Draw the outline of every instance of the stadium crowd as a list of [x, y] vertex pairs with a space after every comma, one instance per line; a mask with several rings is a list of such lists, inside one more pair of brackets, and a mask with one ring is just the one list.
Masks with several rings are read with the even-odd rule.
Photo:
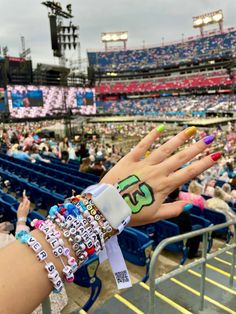
[[97, 112], [101, 114], [128, 115], [157, 115], [166, 116], [170, 115], [179, 116], [200, 116], [204, 115], [208, 111], [236, 111], [236, 99], [235, 94], [226, 94], [218, 95], [220, 94], [214, 95], [192, 96], [178, 96], [153, 98], [137, 99], [133, 100], [109, 101], [97, 101]]
[[231, 31], [221, 34], [204, 37], [205, 38], [194, 39], [184, 42], [152, 48], [136, 50], [117, 51], [99, 52], [88, 52], [89, 63], [102, 72], [117, 71], [117, 72], [128, 71], [138, 71], [144, 69], [149, 69], [160, 67], [180, 65], [182, 64], [198, 62], [204, 60], [208, 60], [220, 58], [233, 55], [232, 47], [234, 47], [236, 42], [236, 32], [231, 30]]

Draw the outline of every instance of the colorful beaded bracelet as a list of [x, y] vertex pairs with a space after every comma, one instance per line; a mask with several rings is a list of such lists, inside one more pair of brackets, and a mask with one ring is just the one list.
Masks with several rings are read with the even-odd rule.
[[31, 234], [26, 231], [19, 231], [21, 232], [16, 233], [16, 239], [20, 241], [21, 243], [26, 244], [37, 254], [37, 257], [38, 261], [42, 262], [42, 260], [45, 264], [45, 269], [47, 270], [49, 279], [52, 283], [54, 288], [53, 292], [57, 293], [61, 292], [61, 291], [63, 287], [63, 283], [59, 275], [59, 273], [56, 269], [55, 265], [51, 262], [47, 262], [47, 260], [46, 260], [48, 256], [47, 251], [43, 250], [42, 246]]

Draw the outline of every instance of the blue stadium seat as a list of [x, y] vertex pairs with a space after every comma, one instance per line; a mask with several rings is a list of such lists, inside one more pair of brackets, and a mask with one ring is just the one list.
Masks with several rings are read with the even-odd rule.
[[[222, 213], [213, 211], [213, 210], [208, 209], [204, 209], [204, 217], [210, 221], [215, 225], [224, 223], [228, 220], [226, 220], [226, 216]], [[226, 241], [228, 242], [230, 239], [230, 232], [229, 228], [226, 227], [215, 231], [214, 234], [219, 235], [226, 235]]]
[[102, 284], [101, 280], [97, 277], [97, 270], [99, 266], [99, 261], [97, 256], [93, 254], [89, 259], [83, 266], [76, 271], [74, 283], [81, 286], [85, 287], [90, 288], [90, 294], [89, 298], [83, 306], [84, 311], [86, 311], [86, 312], [91, 308], [101, 292]]
[[148, 280], [149, 276], [149, 271], [150, 259], [153, 245], [153, 241], [149, 239], [147, 235], [140, 231], [136, 229], [127, 227], [124, 230], [118, 237], [119, 244], [120, 246], [125, 259], [132, 263], [136, 265], [143, 266], [147, 267], [146, 268], [145, 276], [143, 277], [142, 281], [145, 282]]

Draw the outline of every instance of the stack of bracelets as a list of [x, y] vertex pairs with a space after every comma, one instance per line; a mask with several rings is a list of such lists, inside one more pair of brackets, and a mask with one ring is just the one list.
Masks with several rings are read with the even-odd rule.
[[[91, 254], [98, 253], [104, 249], [105, 245], [105, 241], [115, 234], [115, 230], [111, 226], [92, 201], [89, 195], [85, 194], [81, 196], [79, 195], [65, 200], [64, 204], [56, 205], [50, 208], [48, 216], [46, 220], [40, 220], [36, 219], [31, 222], [32, 227], [41, 231], [45, 235], [45, 239], [50, 245], [53, 253], [55, 257], [59, 258], [63, 266], [63, 271], [64, 280], [69, 283], [74, 282], [74, 273], [88, 258]], [[54, 289], [53, 291], [57, 293], [61, 291], [63, 287], [63, 281], [60, 277], [55, 265], [51, 262], [47, 260], [48, 255], [41, 245], [31, 234], [24, 230], [16, 233], [16, 238], [22, 243], [26, 243], [37, 255], [38, 260], [45, 263], [45, 268], [48, 273], [48, 279], [52, 282]], [[74, 251], [76, 258], [70, 256], [70, 249], [65, 246], [62, 235], [71, 243], [72, 250]], [[66, 260], [66, 264], [63, 259], [63, 255]]]

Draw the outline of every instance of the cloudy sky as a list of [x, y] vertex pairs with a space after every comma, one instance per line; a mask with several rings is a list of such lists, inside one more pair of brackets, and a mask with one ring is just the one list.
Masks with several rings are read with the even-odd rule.
[[[128, 47], [136, 47], [146, 45], [151, 45], [161, 43], [162, 38], [166, 41], [180, 40], [183, 33], [185, 37], [198, 34], [198, 31], [192, 28], [192, 17], [204, 13], [219, 9], [223, 9], [225, 20], [225, 27], [236, 26], [235, 16], [236, 14], [236, 0], [145, 0], [102, 0], [98, 1], [92, 0], [62, 0], [61, 3], [64, 8], [68, 3], [72, 3], [72, 8], [74, 16], [74, 24], [80, 26], [82, 56], [86, 56], [86, 50], [94, 48], [98, 49], [102, 47], [100, 40], [100, 32], [127, 30], [129, 34]], [[26, 42], [26, 48], [31, 48], [34, 65], [38, 62], [43, 63], [52, 63], [57, 64], [58, 61], [52, 56], [52, 52], [50, 48], [50, 42], [49, 23], [47, 15], [47, 8], [42, 5], [40, 0], [0, 0], [1, 23], [0, 32], [0, 46], [8, 46], [10, 56], [18, 56], [21, 46], [20, 37], [24, 35]], [[68, 55], [69, 58], [76, 58], [77, 54], [75, 52]]]

